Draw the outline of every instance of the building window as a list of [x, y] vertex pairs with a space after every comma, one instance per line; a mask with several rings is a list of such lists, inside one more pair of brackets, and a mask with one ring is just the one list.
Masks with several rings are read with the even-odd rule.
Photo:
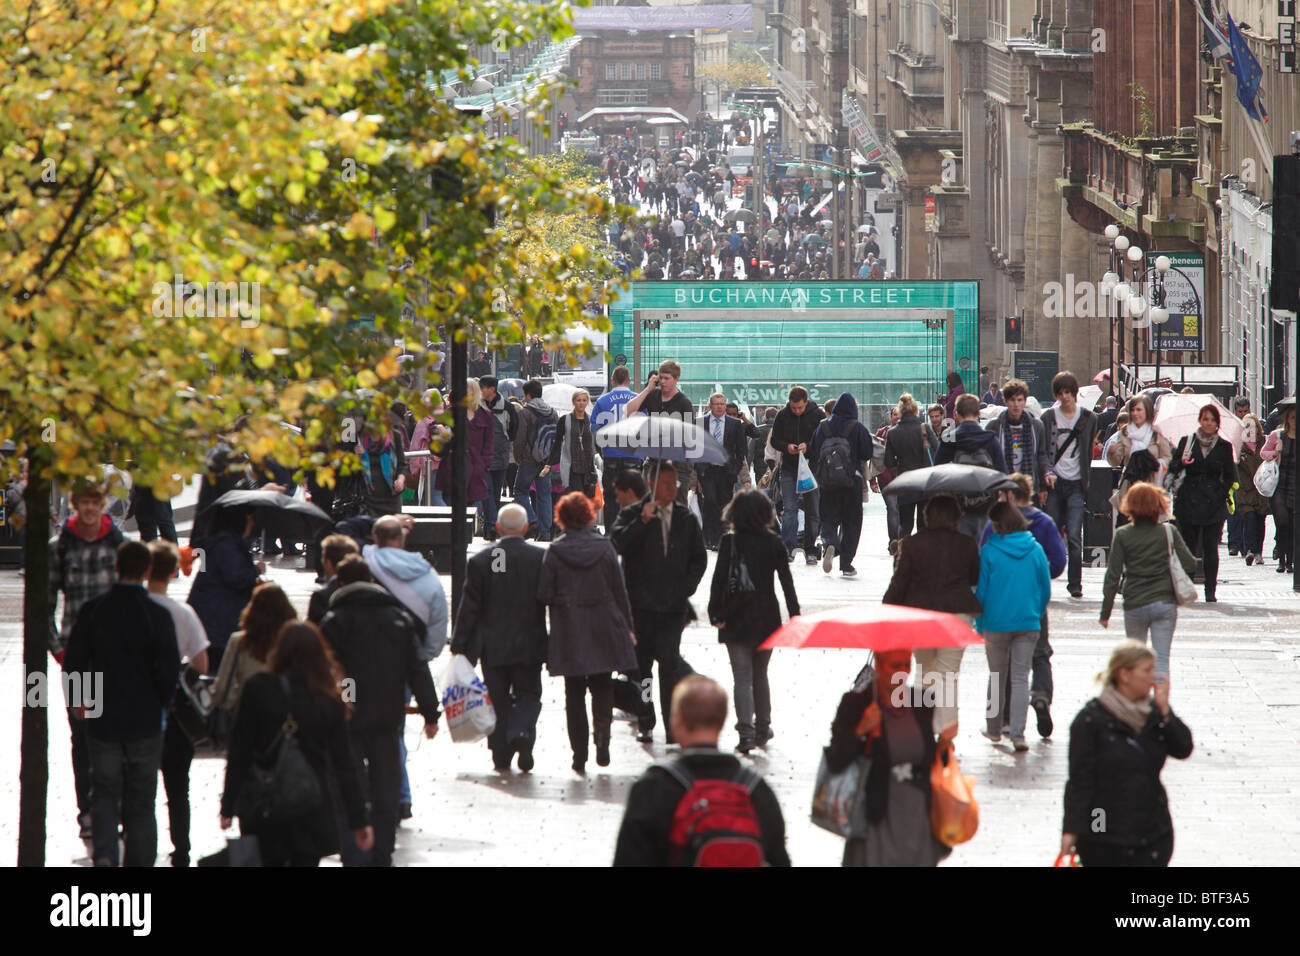
[[649, 66], [649, 77], [651, 81], [657, 81], [661, 80], [661, 65], [658, 63], [651, 63]]
[[618, 63], [618, 79], [623, 80], [631, 80], [633, 77], [633, 65], [629, 63]]
[[605, 80], [613, 80], [617, 79], [616, 69], [616, 65], [612, 63], [605, 63]]

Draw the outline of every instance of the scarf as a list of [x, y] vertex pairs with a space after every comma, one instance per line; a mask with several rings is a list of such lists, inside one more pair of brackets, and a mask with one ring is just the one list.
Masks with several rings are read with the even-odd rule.
[[1148, 422], [1139, 428], [1131, 423], [1126, 426], [1128, 437], [1131, 443], [1131, 452], [1148, 449], [1154, 439], [1152, 424]]
[[1136, 735], [1141, 732], [1149, 717], [1152, 705], [1150, 699], [1132, 701], [1119, 692], [1113, 684], [1107, 684], [1099, 697], [1099, 702], [1104, 709], [1131, 728]]
[[1200, 445], [1203, 458], [1208, 457], [1211, 451], [1218, 440], [1218, 434], [1210, 436], [1205, 435], [1199, 427], [1198, 427], [1195, 433], [1196, 442]]

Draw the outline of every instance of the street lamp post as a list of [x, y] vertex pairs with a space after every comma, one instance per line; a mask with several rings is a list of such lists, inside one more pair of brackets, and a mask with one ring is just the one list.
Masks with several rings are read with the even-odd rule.
[[[1136, 302], [1130, 302], [1130, 316], [1135, 318], [1141, 315], [1145, 309], [1145, 302], [1140, 295], [1141, 285], [1141, 275], [1139, 271], [1139, 264], [1142, 260], [1143, 252], [1139, 246], [1129, 245], [1125, 254], [1127, 258], [1133, 267], [1133, 280], [1132, 285]], [[1141, 385], [1141, 380], [1137, 373], [1139, 358], [1139, 337], [1138, 324], [1134, 322], [1133, 335], [1133, 349], [1132, 358], [1134, 369], [1134, 380], [1136, 385]], [[1133, 305], [1142, 305], [1142, 308], [1134, 312]]]
[[1109, 325], [1109, 365], [1108, 394], [1115, 394], [1114, 380], [1116, 376], [1115, 331], [1115, 322], [1116, 314], [1113, 296], [1114, 288], [1119, 282], [1119, 277], [1116, 271], [1114, 240], [1119, 236], [1118, 226], [1111, 224], [1105, 227], [1105, 235], [1109, 243], [1109, 268], [1103, 277], [1102, 283], [1107, 302]]

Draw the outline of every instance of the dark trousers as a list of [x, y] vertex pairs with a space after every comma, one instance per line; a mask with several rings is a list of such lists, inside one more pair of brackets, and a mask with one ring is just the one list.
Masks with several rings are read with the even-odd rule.
[[85, 720], [79, 720], [74, 717], [71, 708], [65, 708], [69, 722], [71, 734], [71, 750], [74, 779], [79, 816], [92, 812], [93, 800], [92, 777], [88, 734]]
[[1244, 539], [1245, 524], [1243, 520], [1245, 512], [1239, 509], [1234, 513], [1227, 516], [1226, 523], [1228, 550], [1233, 553], [1247, 552], [1249, 549], [1245, 546]]
[[1085, 867], [1167, 867], [1172, 856], [1174, 839], [1172, 832], [1166, 836], [1145, 846], [1121, 846], [1091, 842], [1080, 836], [1077, 847], [1081, 865]]
[[731, 499], [735, 479], [725, 468], [717, 466], [708, 466], [698, 473], [700, 489], [700, 506], [703, 528], [703, 534], [706, 547], [714, 548], [718, 546], [722, 532], [722, 520], [721, 516], [723, 508]]
[[1193, 554], [1202, 559], [1205, 577], [1205, 592], [1207, 597], [1214, 597], [1217, 586], [1217, 574], [1219, 567], [1219, 546], [1224, 522], [1220, 521], [1210, 524], [1201, 524], [1179, 523], [1179, 530]]
[[178, 543], [172, 507], [170, 499], [158, 499], [150, 488], [140, 488], [135, 491], [134, 513], [141, 539], [146, 542], [152, 541], [160, 536], [167, 541]]
[[156, 792], [163, 745], [163, 734], [158, 734], [132, 741], [103, 741], [89, 736], [89, 751], [94, 791], [93, 808], [93, 858], [97, 864], [101, 859], [116, 867], [119, 862], [119, 820], [125, 832], [125, 865], [153, 867], [157, 856]]
[[654, 728], [656, 721], [652, 690], [652, 665], [657, 661], [659, 665], [660, 700], [665, 720], [665, 729], [668, 742], [673, 742], [668, 720], [671, 710], [671, 694], [683, 670], [680, 657], [680, 641], [685, 622], [683, 611], [658, 611], [633, 608], [639, 678], [642, 691], [643, 710], [639, 720], [640, 729], [645, 732]]
[[506, 468], [487, 470], [486, 475], [489, 488], [489, 494], [484, 504], [484, 529], [485, 535], [495, 534], [495, 527], [501, 502], [501, 492], [505, 486]]
[[[607, 736], [611, 733], [613, 702], [612, 676], [609, 672], [582, 676], [564, 676], [566, 713], [568, 734], [573, 756], [585, 762], [588, 754], [588, 732], [593, 729], [596, 736]], [[586, 696], [589, 689], [591, 696], [592, 724], [588, 724], [586, 712]]]
[[822, 536], [825, 543], [835, 547], [839, 556], [840, 570], [851, 568], [859, 545], [863, 519], [861, 479], [855, 479], [853, 487], [841, 489], [822, 489], [821, 496], [822, 524]]
[[1280, 489], [1271, 499], [1272, 510], [1275, 521], [1275, 541], [1279, 561], [1290, 563], [1294, 560], [1293, 549], [1293, 532], [1292, 528], [1293, 512], [1286, 502], [1284, 495]]
[[487, 740], [495, 764], [508, 765], [516, 749], [515, 742], [522, 738], [530, 743], [535, 739], [536, 721], [540, 712], [542, 686], [540, 665], [522, 664], [491, 666], [483, 664], [484, 681], [497, 716], [496, 728]]
[[193, 744], [173, 719], [168, 724], [164, 733], [161, 761], [161, 769], [167, 802], [170, 838], [173, 846], [172, 860], [173, 866], [187, 866], [190, 858], [190, 820], [189, 781], [191, 764], [195, 753]]
[[349, 728], [351, 747], [356, 759], [362, 762], [362, 777], [370, 809], [370, 820], [374, 830], [374, 845], [367, 854], [359, 850], [351, 831], [347, 829], [346, 816], [340, 805], [335, 807], [340, 829], [339, 841], [341, 858], [345, 866], [391, 867], [398, 821], [398, 793], [400, 788], [402, 763], [399, 746], [400, 731], [392, 728], [374, 729]]
[[620, 509], [616, 497], [615, 480], [620, 473], [625, 470], [639, 470], [641, 466], [641, 459], [607, 457], [603, 459], [604, 465], [602, 480], [604, 503], [602, 520], [606, 533], [610, 531]]
[[898, 538], [904, 538], [910, 536], [913, 532], [913, 528], [919, 531], [925, 529], [924, 512], [924, 502], [905, 504], [900, 501], [898, 507], [899, 512], [898, 527]]
[[1064, 534], [1067, 548], [1067, 588], [1072, 591], [1080, 590], [1082, 585], [1082, 532], [1086, 509], [1085, 492], [1081, 481], [1072, 481], [1058, 478], [1055, 487], [1049, 490], [1045, 508], [1046, 512]]
[[1244, 553], [1262, 554], [1266, 519], [1266, 515], [1250, 510], [1239, 511], [1236, 517], [1240, 518], [1240, 546], [1238, 550]]

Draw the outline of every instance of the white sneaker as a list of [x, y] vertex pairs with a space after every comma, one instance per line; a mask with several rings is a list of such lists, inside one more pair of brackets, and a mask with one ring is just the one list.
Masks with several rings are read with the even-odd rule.
[[828, 574], [831, 572], [834, 558], [836, 553], [836, 549], [834, 545], [827, 544], [824, 549], [824, 554], [822, 560], [822, 567], [824, 572]]

